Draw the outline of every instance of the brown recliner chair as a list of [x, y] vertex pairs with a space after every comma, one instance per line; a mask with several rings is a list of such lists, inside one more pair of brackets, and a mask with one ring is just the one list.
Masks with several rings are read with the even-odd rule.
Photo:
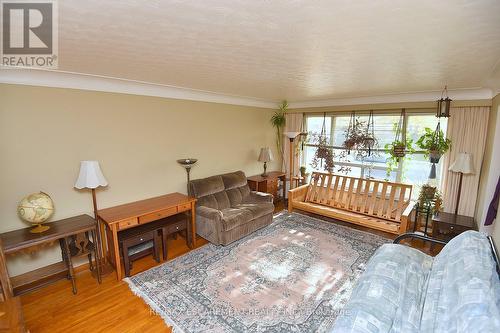
[[190, 194], [198, 199], [196, 206], [196, 230], [199, 235], [216, 245], [225, 245], [242, 238], [263, 227], [272, 223], [274, 208], [273, 195], [249, 190], [245, 174], [241, 171], [236, 172], [190, 181], [189, 186]]

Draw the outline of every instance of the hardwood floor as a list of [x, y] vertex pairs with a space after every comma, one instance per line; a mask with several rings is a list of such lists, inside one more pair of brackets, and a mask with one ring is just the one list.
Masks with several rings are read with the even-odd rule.
[[[77, 274], [77, 295], [72, 294], [70, 280], [63, 280], [35, 292], [24, 295], [21, 298], [26, 325], [31, 333], [44, 332], [132, 332], [171, 332], [160, 316], [156, 315], [141, 299], [133, 294], [126, 283], [122, 281], [118, 282], [114, 273], [105, 276], [100, 286], [87, 269]], [[184, 239], [179, 236], [177, 240], [169, 239], [169, 260], [189, 251]], [[150, 256], [134, 262], [132, 274], [145, 270], [158, 264]], [[207, 244], [205, 239], [197, 238], [197, 247]]]
[[[69, 280], [63, 280], [32, 293], [25, 295], [21, 297], [26, 325], [31, 333], [46, 332], [139, 332], [171, 332], [160, 316], [156, 315], [141, 299], [133, 294], [126, 283], [116, 281], [116, 274], [110, 274], [104, 277], [100, 286], [87, 269], [77, 273], [77, 281], [78, 295], [73, 295], [71, 291], [71, 285]], [[190, 251], [182, 237], [169, 241], [169, 260]], [[157, 264], [150, 256], [134, 262], [132, 274], [145, 270]], [[394, 235], [362, 227], [325, 218], [339, 224], [380, 235], [392, 239]], [[428, 253], [437, 254], [438, 248], [431, 249], [420, 242], [410, 244]], [[275, 213], [283, 210], [283, 203], [277, 203]], [[198, 238], [197, 245], [202, 246], [207, 243], [204, 239]], [[305, 213], [304, 214], [320, 218], [311, 214]]]

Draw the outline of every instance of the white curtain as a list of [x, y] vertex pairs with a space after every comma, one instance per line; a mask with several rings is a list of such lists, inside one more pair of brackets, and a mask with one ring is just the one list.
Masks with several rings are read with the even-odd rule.
[[[284, 132], [299, 132], [303, 131], [303, 113], [286, 113], [286, 123]], [[283, 137], [284, 159], [283, 157], [284, 167], [287, 177], [288, 177], [290, 170], [289, 166], [290, 162], [290, 143], [288, 138], [284, 134]], [[294, 146], [294, 156], [293, 160], [294, 162], [294, 166], [293, 170], [295, 175], [300, 173], [299, 169], [300, 163], [298, 151], [296, 148], [297, 139], [295, 139]]]
[[454, 161], [458, 153], [465, 152], [472, 154], [474, 169], [474, 173], [463, 176], [462, 188], [458, 214], [468, 216], [474, 216], [481, 168], [485, 146], [490, 107], [464, 107], [450, 109], [450, 117], [448, 121], [447, 136], [452, 142], [452, 147], [450, 151], [443, 156], [444, 160], [443, 167], [444, 172], [441, 187], [443, 198], [444, 211], [453, 213], [455, 210], [459, 178], [459, 174], [447, 170]]

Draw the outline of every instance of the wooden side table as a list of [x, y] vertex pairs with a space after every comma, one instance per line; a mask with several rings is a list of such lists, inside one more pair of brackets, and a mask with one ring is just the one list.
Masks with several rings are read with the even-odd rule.
[[[77, 292], [72, 260], [69, 245], [71, 241], [70, 237], [85, 233], [91, 233], [92, 241], [88, 245], [96, 261], [97, 278], [99, 283], [101, 283], [99, 246], [96, 246], [97, 234], [97, 228], [96, 221], [91, 217], [85, 214], [45, 224], [51, 227], [46, 231], [42, 233], [30, 233], [30, 228], [24, 228], [0, 234], [2, 240], [4, 252], [7, 256], [19, 252], [33, 252], [37, 250], [42, 246], [58, 242], [61, 248], [62, 256], [63, 261], [16, 276], [10, 279], [12, 284], [15, 295], [22, 294], [56, 281], [60, 279], [67, 278], [71, 280], [73, 293]], [[93, 267], [90, 256], [90, 267]]]
[[278, 183], [280, 179], [283, 182], [282, 197], [284, 204], [286, 199], [286, 176], [284, 172], [274, 171], [268, 173], [267, 177], [263, 177], [262, 175], [256, 175], [247, 177], [247, 181], [249, 186], [251, 190], [256, 191], [272, 194], [274, 196], [275, 202], [278, 198]]
[[478, 230], [477, 225], [474, 218], [466, 216], [460, 215], [456, 215], [453, 213], [441, 212], [437, 215], [432, 216], [433, 230], [433, 237], [442, 240], [448, 241], [459, 234], [465, 231], [470, 230]]

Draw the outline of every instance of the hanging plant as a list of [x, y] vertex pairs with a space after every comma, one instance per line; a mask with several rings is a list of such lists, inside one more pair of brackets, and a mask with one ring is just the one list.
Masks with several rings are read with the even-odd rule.
[[349, 155], [351, 150], [354, 150], [363, 145], [365, 136], [365, 123], [357, 118], [354, 110], [351, 115], [348, 127], [345, 133], [345, 139], [343, 143], [343, 146], [347, 151]]
[[401, 158], [405, 156], [407, 152], [411, 151], [412, 140], [405, 139], [406, 135], [404, 135], [403, 130], [405, 114], [405, 109], [402, 109], [399, 121], [396, 128], [395, 139], [390, 143], [385, 145], [386, 152], [390, 154], [393, 158]]
[[[323, 121], [322, 128], [320, 133], [311, 133], [311, 139], [312, 143], [316, 146], [316, 150], [312, 160], [310, 164], [313, 169], [318, 170], [322, 169], [329, 173], [333, 173], [335, 166], [334, 159], [337, 158], [341, 161], [346, 159], [346, 151], [342, 150], [338, 155], [335, 154], [332, 147], [330, 145], [329, 139], [326, 134], [326, 112], [323, 116]], [[346, 174], [351, 171], [350, 167], [341, 165], [337, 167], [337, 172], [345, 173]]]
[[431, 163], [438, 163], [442, 155], [448, 151], [451, 147], [451, 140], [447, 138], [446, 139], [444, 134], [440, 128], [439, 122], [434, 132], [429, 128], [425, 128], [425, 133], [417, 140], [416, 145], [422, 150], [423, 150], [426, 158], [429, 157]]
[[[288, 103], [285, 99], [279, 106], [279, 110], [274, 113], [270, 120], [273, 127], [275, 127], [276, 131], [276, 143], [277, 149], [281, 156], [283, 157], [283, 154], [282, 131], [286, 123], [286, 120], [285, 113], [288, 107]], [[284, 160], [283, 158], [281, 159]]]
[[363, 148], [368, 150], [368, 156], [371, 156], [372, 150], [374, 147], [377, 141], [374, 134], [374, 123], [373, 110], [371, 110], [369, 116], [367, 125], [366, 130], [363, 136], [362, 141], [362, 146]]
[[329, 173], [333, 172], [334, 165], [333, 158], [333, 151], [329, 144], [328, 139], [326, 135], [326, 113], [324, 113], [323, 122], [321, 132], [317, 137], [315, 141], [317, 147], [311, 164], [313, 168], [318, 169], [322, 168]]
[[403, 133], [404, 127], [405, 109], [402, 109], [400, 116], [399, 122], [394, 124], [395, 138], [393, 142], [389, 143], [384, 146], [385, 151], [390, 155], [386, 162], [387, 165], [386, 174], [388, 180], [393, 170], [397, 168], [398, 164], [403, 162], [407, 154], [413, 154], [415, 151], [413, 147], [413, 140], [407, 137], [406, 133]]

